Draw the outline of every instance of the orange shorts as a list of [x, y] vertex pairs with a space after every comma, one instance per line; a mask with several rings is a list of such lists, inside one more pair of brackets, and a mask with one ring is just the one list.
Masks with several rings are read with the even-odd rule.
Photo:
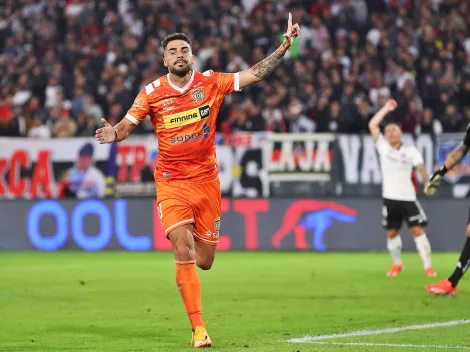
[[194, 229], [193, 233], [194, 239], [206, 244], [216, 246], [218, 241], [220, 227], [221, 201], [220, 183], [218, 177], [217, 179], [202, 183], [193, 183], [173, 181], [165, 182], [156, 182], [158, 210], [163, 229], [167, 238], [171, 231], [180, 226], [187, 224], [194, 224]]

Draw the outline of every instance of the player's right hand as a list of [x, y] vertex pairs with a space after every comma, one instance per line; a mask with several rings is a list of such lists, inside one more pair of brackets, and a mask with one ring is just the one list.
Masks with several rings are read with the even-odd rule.
[[385, 104], [385, 108], [389, 111], [394, 111], [397, 107], [398, 104], [397, 103], [394, 99], [389, 99]]
[[430, 196], [435, 194], [439, 188], [442, 177], [438, 170], [430, 177], [429, 181], [425, 187], [424, 191], [425, 195]]
[[112, 143], [116, 141], [117, 137], [117, 133], [113, 126], [112, 126], [103, 118], [101, 118], [101, 122], [103, 123], [104, 127], [97, 129], [95, 135], [95, 139], [101, 144]]
[[285, 39], [284, 41], [289, 49], [290, 45], [291, 47], [294, 38], [298, 37], [298, 36], [300, 32], [300, 28], [298, 24], [297, 23], [293, 24], [292, 17], [292, 13], [289, 12], [288, 19], [288, 26], [287, 30], [283, 35]]

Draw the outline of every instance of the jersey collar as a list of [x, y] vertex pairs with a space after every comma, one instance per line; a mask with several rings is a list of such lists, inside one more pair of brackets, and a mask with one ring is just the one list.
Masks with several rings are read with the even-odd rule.
[[192, 69], [192, 74], [189, 81], [188, 82], [185, 86], [181, 88], [175, 85], [170, 79], [170, 75], [168, 72], [167, 76], [167, 80], [170, 86], [175, 90], [181, 93], [183, 93], [189, 88], [192, 83], [194, 79], [194, 75], [195, 71], [193, 70]]

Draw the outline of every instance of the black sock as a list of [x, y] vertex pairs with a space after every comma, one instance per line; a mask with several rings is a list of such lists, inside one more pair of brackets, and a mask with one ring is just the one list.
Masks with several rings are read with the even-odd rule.
[[448, 278], [450, 282], [451, 282], [453, 287], [456, 287], [458, 283], [468, 268], [470, 264], [470, 238], [467, 237], [467, 239], [461, 254], [459, 261], [453, 274]]

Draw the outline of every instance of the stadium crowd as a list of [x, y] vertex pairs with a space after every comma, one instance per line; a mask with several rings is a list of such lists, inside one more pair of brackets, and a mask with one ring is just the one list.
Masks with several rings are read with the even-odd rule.
[[[400, 105], [392, 118], [401, 122], [404, 132], [437, 134], [462, 131], [470, 120], [470, 7], [467, 1], [445, 0], [197, 0], [5, 0], [0, 11], [0, 135], [45, 138], [93, 135], [103, 116], [113, 125], [123, 117], [139, 90], [145, 85], [166, 72], [162, 62], [161, 40], [169, 33], [179, 31], [187, 33], [193, 39], [193, 52], [196, 57], [195, 69], [234, 72], [248, 68], [272, 52], [280, 43], [288, 11], [292, 11], [295, 20], [303, 29], [280, 68], [266, 81], [227, 97], [219, 116], [218, 129], [223, 132], [248, 131], [366, 133], [368, 119], [392, 95]], [[152, 125], [146, 121], [137, 128], [137, 133], [152, 133]]]

